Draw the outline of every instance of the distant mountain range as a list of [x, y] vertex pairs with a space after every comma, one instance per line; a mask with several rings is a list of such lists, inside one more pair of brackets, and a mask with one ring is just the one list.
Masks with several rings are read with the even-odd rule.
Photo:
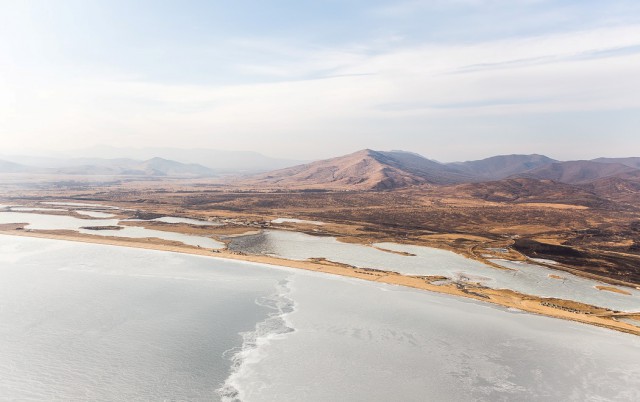
[[273, 158], [256, 152], [244, 151], [234, 151], [199, 148], [183, 149], [162, 147], [130, 148], [101, 145], [69, 152], [60, 156], [67, 158], [82, 155], [86, 157], [105, 159], [114, 159], [125, 158], [137, 160], [148, 160], [156, 157], [188, 164], [198, 164], [221, 173], [234, 173], [241, 172], [248, 173], [263, 172], [292, 166], [305, 161]]
[[187, 164], [156, 157], [151, 159], [143, 161], [128, 159], [107, 159], [85, 158], [67, 160], [65, 164], [58, 160], [49, 167], [39, 166], [31, 166], [0, 160], [0, 173], [21, 173], [44, 174], [89, 175], [136, 176], [200, 177], [205, 176], [212, 176], [217, 173], [213, 170], [198, 164]]
[[[383, 190], [403, 188], [414, 186], [451, 185], [466, 183], [480, 183], [520, 178], [575, 185], [590, 185], [595, 188], [604, 186], [602, 181], [617, 180], [619, 186], [624, 183], [640, 183], [640, 158], [601, 158], [589, 161], [558, 161], [542, 155], [502, 155], [474, 161], [447, 163], [439, 163], [417, 154], [403, 151], [393, 151], [385, 152], [366, 149], [348, 155], [295, 166], [252, 176], [240, 181], [242, 185], [267, 188], [345, 190]], [[636, 184], [630, 184], [626, 187], [634, 187]]]
[[38, 173], [90, 175], [124, 175], [147, 176], [209, 176], [235, 174], [250, 174], [282, 168], [301, 163], [301, 161], [272, 158], [255, 152], [214, 150], [210, 149], [183, 149], [152, 147], [148, 148], [123, 148], [108, 146], [98, 146], [94, 147], [44, 156], [22, 155], [0, 155], [0, 173]]
[[[92, 157], [79, 158], [12, 156], [0, 158], [0, 173], [20, 173], [162, 177], [207, 177], [235, 174], [228, 184], [260, 189], [367, 190], [389, 190], [420, 186], [447, 186], [504, 181], [498, 184], [463, 188], [459, 190], [480, 192], [484, 189], [501, 189], [508, 194], [526, 194], [527, 190], [518, 187], [537, 187], [531, 180], [579, 186], [592, 192], [611, 191], [636, 193], [640, 183], [640, 157], [618, 158], [600, 158], [592, 160], [558, 161], [542, 155], [501, 155], [473, 161], [448, 163], [441, 163], [411, 152], [401, 151], [376, 151], [367, 149], [339, 157], [281, 168], [296, 162], [276, 159], [249, 152], [232, 152], [209, 150], [179, 150], [164, 148], [130, 149], [126, 148], [99, 147], [86, 154], [118, 155], [118, 158]], [[153, 152], [179, 157], [180, 161], [156, 155], [141, 160], [130, 156], [151, 156]], [[267, 170], [268, 165], [277, 167], [265, 173], [254, 173]], [[513, 179], [530, 179], [526, 181], [513, 182]], [[206, 163], [192, 162], [200, 160]]]

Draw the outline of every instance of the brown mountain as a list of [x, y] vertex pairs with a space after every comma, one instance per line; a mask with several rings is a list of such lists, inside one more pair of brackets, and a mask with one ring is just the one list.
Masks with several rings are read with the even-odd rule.
[[[442, 185], [447, 186], [465, 183], [477, 185], [459, 189], [472, 192], [485, 199], [500, 199], [503, 193], [505, 200], [516, 200], [523, 197], [530, 202], [540, 195], [540, 201], [558, 199], [566, 196], [584, 205], [597, 205], [606, 195], [607, 189], [617, 189], [616, 194], [621, 193], [626, 181], [640, 183], [640, 170], [614, 161], [607, 162], [581, 161], [559, 162], [542, 155], [502, 155], [475, 161], [443, 164], [414, 153], [402, 151], [375, 151], [366, 149], [351, 154], [238, 179], [235, 184], [253, 188], [273, 189], [326, 190], [387, 190], [417, 186]], [[623, 181], [619, 183], [600, 182], [591, 187], [583, 187], [593, 182], [615, 178]], [[635, 158], [623, 158], [628, 165], [634, 163]], [[625, 188], [633, 189], [636, 185], [626, 184]], [[504, 179], [529, 179], [525, 180], [508, 180]]]
[[382, 152], [366, 149], [345, 156], [313, 162], [254, 176], [242, 181], [241, 184], [256, 187], [299, 189], [356, 190], [381, 190], [420, 185], [439, 184], [450, 184], [473, 180], [473, 178], [452, 167], [433, 161], [413, 153], [401, 151]]
[[593, 160], [594, 162], [607, 163], [617, 163], [625, 165], [633, 168], [640, 169], [640, 157], [628, 157], [624, 158], [598, 158]]
[[517, 175], [518, 177], [522, 177], [546, 180], [551, 180], [571, 184], [585, 184], [597, 180], [605, 178], [615, 177], [632, 180], [640, 177], [640, 170], [618, 163], [605, 163], [584, 160], [580, 161], [556, 162], [539, 167]]
[[522, 173], [557, 161], [546, 156], [537, 154], [525, 155], [511, 154], [513, 155], [499, 155], [480, 160], [452, 163], [448, 165], [474, 176], [479, 179], [488, 180], [498, 180]]

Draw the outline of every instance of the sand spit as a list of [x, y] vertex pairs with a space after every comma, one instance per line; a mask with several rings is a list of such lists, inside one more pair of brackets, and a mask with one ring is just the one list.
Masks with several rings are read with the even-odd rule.
[[631, 293], [621, 289], [609, 286], [595, 286], [595, 288], [602, 291], [607, 291], [622, 294], [627, 295], [631, 295]]

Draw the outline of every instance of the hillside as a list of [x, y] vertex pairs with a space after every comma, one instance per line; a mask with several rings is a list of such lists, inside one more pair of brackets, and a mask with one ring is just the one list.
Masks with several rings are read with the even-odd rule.
[[594, 162], [607, 163], [616, 163], [628, 166], [633, 168], [640, 169], [640, 157], [628, 157], [624, 158], [598, 158], [593, 160]]
[[605, 163], [583, 160], [580, 161], [556, 162], [539, 167], [517, 175], [518, 177], [522, 177], [546, 180], [552, 180], [564, 183], [573, 184], [585, 184], [600, 179], [611, 177], [615, 177], [631, 179], [640, 177], [640, 170], [618, 163]]
[[558, 203], [596, 207], [606, 206], [610, 202], [600, 195], [592, 192], [590, 188], [581, 188], [576, 186], [549, 180], [542, 180], [527, 178], [514, 178], [478, 183], [466, 183], [441, 189], [443, 194], [460, 197], [465, 196], [493, 202], [526, 203]]
[[633, 206], [640, 206], [640, 180], [636, 179], [626, 179], [619, 177], [610, 177], [606, 178], [600, 179], [579, 186], [590, 192], [602, 197], [629, 204]]
[[187, 164], [156, 157], [142, 162], [136, 167], [136, 171], [140, 171], [147, 175], [176, 176], [208, 176], [213, 175], [214, 172], [210, 169], [201, 165], [192, 163]]
[[0, 160], [0, 173], [18, 173], [27, 172], [31, 170], [28, 166], [26, 166], [16, 163], [4, 160]]
[[473, 161], [451, 163], [449, 165], [477, 178], [487, 180], [498, 180], [522, 173], [557, 161], [543, 155], [534, 154], [528, 155], [521, 155], [514, 154], [510, 155], [500, 155]]

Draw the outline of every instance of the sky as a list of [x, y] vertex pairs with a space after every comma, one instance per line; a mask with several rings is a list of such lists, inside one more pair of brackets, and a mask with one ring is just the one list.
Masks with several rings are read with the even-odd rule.
[[559, 159], [586, 159], [601, 156], [640, 156], [640, 1], [564, 0], [312, 0], [229, 1], [107, 0], [0, 0], [0, 153], [47, 153], [105, 144], [126, 147], [152, 146], [256, 151], [275, 157], [309, 160], [335, 156], [365, 148], [412, 151], [444, 162], [484, 158], [495, 154], [540, 153]]

